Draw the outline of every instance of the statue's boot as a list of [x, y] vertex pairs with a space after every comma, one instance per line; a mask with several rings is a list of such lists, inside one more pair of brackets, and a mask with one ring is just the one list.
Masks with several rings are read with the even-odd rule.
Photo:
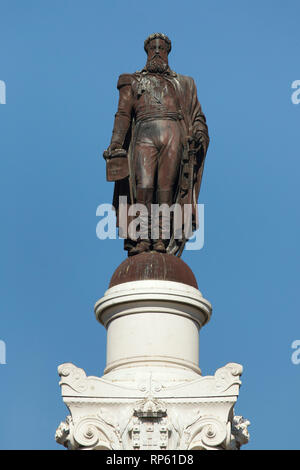
[[128, 252], [129, 256], [135, 255], [144, 252], [150, 251], [151, 245], [150, 233], [151, 225], [151, 206], [153, 199], [153, 188], [143, 188], [137, 187], [136, 204], [142, 204], [146, 210], [140, 212], [140, 233], [138, 243]]
[[[164, 211], [160, 211], [159, 215], [156, 219], [157, 223], [158, 223], [158, 227], [156, 227], [156, 233], [158, 233], [158, 238], [153, 241], [153, 250], [158, 252], [165, 253], [170, 239], [170, 229], [172, 225], [171, 222], [171, 215], [169, 210], [167, 215]], [[157, 198], [158, 204], [166, 204], [169, 208], [172, 206], [173, 194], [173, 190], [157, 190]]]
[[162, 253], [166, 253], [166, 246], [164, 241], [159, 239], [160, 240], [155, 240], [153, 246], [153, 251], [159, 252]]

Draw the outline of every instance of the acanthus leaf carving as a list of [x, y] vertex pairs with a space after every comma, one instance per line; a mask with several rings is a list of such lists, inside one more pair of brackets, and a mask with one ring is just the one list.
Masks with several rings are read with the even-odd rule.
[[67, 448], [72, 448], [74, 443], [73, 442], [72, 438], [73, 434], [73, 422], [72, 417], [68, 414], [65, 421], [60, 423], [60, 424], [57, 429], [55, 435], [55, 439], [57, 443], [62, 445]]
[[230, 447], [235, 450], [239, 450], [241, 446], [246, 444], [249, 442], [250, 436], [248, 429], [248, 427], [251, 424], [249, 420], [244, 418], [243, 416], [234, 416], [232, 421], [231, 434], [232, 432], [231, 438], [231, 442]]

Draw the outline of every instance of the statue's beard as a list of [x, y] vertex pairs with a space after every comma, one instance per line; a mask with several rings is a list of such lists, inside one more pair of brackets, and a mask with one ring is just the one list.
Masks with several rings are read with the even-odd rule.
[[146, 66], [146, 70], [153, 73], [163, 73], [168, 70], [168, 63], [164, 61], [159, 57], [155, 57], [150, 60], [148, 60]]

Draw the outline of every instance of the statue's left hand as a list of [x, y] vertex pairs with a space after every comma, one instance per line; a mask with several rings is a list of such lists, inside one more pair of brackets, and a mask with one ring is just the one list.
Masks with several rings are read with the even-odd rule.
[[202, 135], [200, 135], [198, 134], [196, 138], [195, 136], [195, 147], [196, 153], [201, 153], [203, 158], [204, 155], [204, 158], [206, 153], [207, 147], [205, 140]]

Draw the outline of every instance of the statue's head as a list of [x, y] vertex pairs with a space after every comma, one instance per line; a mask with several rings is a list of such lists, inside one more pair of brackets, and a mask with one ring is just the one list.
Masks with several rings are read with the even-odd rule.
[[162, 73], [168, 69], [168, 55], [171, 50], [171, 42], [169, 38], [165, 35], [161, 33], [154, 33], [147, 38], [144, 43], [144, 48], [147, 54], [147, 60], [146, 69], [150, 72], [156, 73], [154, 72]]

